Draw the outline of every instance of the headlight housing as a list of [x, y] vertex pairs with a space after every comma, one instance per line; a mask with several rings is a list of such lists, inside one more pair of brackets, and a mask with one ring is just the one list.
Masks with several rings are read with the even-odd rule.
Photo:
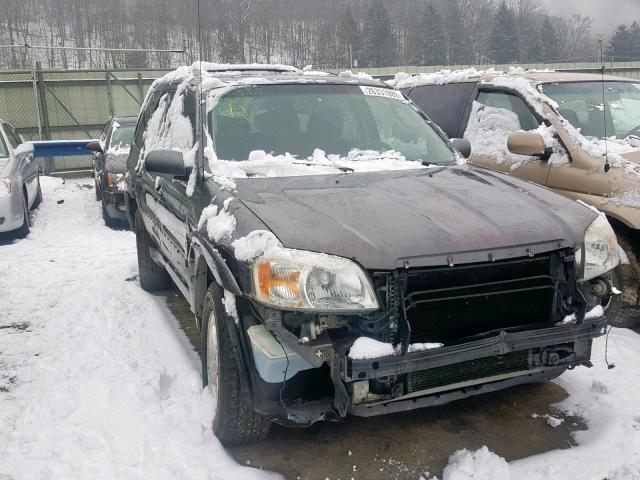
[[576, 264], [578, 280], [583, 281], [589, 280], [613, 270], [619, 263], [619, 249], [616, 236], [612, 228], [604, 215], [599, 215], [586, 231], [583, 245], [576, 250]]
[[2, 178], [4, 179], [0, 179], [0, 198], [7, 196], [11, 193], [12, 189], [11, 184], [11, 180], [8, 178]]
[[261, 303], [286, 310], [303, 310], [329, 312], [343, 312], [348, 313], [378, 310], [379, 306], [369, 277], [358, 264], [346, 258], [312, 252], [280, 248], [254, 261], [252, 269], [254, 297]]

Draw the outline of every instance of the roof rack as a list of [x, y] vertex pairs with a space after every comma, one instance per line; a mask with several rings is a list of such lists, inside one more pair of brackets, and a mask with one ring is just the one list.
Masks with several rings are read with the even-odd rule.
[[300, 73], [300, 70], [292, 66], [271, 64], [203, 64], [203, 69], [208, 73], [212, 73], [237, 72], [241, 74], [246, 73], [254, 73], [258, 72], [265, 73]]

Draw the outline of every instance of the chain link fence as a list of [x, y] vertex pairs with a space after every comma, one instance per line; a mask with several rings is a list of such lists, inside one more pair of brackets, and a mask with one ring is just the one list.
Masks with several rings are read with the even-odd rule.
[[[166, 70], [44, 70], [37, 62], [32, 71], [0, 72], [0, 118], [16, 126], [21, 134], [29, 140], [88, 139], [98, 138], [108, 120], [113, 116], [137, 115], [147, 90], [153, 81], [164, 74]], [[507, 71], [516, 65], [460, 65], [462, 66], [400, 67], [357, 69], [374, 76], [388, 77], [402, 71], [409, 73], [435, 72], [444, 69], [474, 68], [481, 70], [491, 69]], [[41, 167], [46, 173], [91, 169], [91, 156], [81, 157], [59, 157], [41, 160]], [[535, 64], [521, 65], [527, 69], [551, 69], [575, 72], [601, 72], [601, 65], [593, 63], [573, 63], [569, 64]], [[640, 79], [640, 62], [608, 63], [605, 73]]]
[[[151, 83], [166, 72], [159, 70], [94, 70], [70, 71], [42, 70], [38, 64], [33, 71], [13, 72], [0, 72], [0, 118], [14, 125], [27, 140], [95, 139], [99, 137], [107, 121], [114, 116], [137, 115], [141, 104]], [[41, 167], [45, 173], [87, 169], [91, 168], [91, 156], [81, 157], [59, 157], [41, 160]]]

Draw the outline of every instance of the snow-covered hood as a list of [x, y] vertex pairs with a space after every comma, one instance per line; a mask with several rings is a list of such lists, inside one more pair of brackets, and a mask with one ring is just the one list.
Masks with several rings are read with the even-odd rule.
[[586, 229], [597, 216], [591, 210], [541, 187], [470, 165], [423, 170], [259, 179], [238, 179], [236, 195], [278, 238], [285, 247], [327, 253], [355, 259], [366, 268], [388, 270], [404, 266], [407, 260], [411, 266], [425, 266], [480, 262], [488, 261], [490, 255], [496, 260], [526, 256], [531, 251], [537, 253], [580, 244]]

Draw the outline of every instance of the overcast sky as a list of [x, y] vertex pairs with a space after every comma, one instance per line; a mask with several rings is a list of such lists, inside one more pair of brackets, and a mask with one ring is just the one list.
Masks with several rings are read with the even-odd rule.
[[593, 25], [593, 34], [609, 33], [613, 30], [620, 24], [624, 23], [628, 24], [636, 20], [640, 21], [640, 0], [542, 0], [550, 14], [561, 16], [570, 16], [576, 13], [593, 17], [594, 22]]

